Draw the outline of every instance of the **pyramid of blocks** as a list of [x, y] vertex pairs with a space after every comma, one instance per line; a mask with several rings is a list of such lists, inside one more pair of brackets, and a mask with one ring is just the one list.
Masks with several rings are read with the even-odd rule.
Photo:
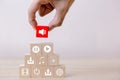
[[64, 78], [65, 76], [65, 66], [63, 65], [59, 65], [59, 57], [58, 55], [54, 53], [53, 48], [53, 43], [42, 43], [38, 44], [31, 44], [30, 54], [29, 55], [25, 55], [24, 62], [26, 63], [22, 65], [20, 65], [20, 70], [19, 72], [20, 78], [49, 78], [47, 77], [52, 78]]

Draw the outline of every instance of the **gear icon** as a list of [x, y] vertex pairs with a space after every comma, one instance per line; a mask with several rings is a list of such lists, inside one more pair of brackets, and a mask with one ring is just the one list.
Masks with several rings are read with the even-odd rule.
[[64, 73], [63, 69], [57, 69], [56, 72], [57, 77], [58, 76], [62, 76]]

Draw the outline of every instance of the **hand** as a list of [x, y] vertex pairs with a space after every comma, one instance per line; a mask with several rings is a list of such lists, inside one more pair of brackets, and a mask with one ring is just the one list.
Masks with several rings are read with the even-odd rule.
[[54, 9], [56, 10], [56, 13], [53, 19], [50, 21], [49, 26], [49, 30], [51, 30], [55, 28], [56, 27], [61, 26], [61, 24], [62, 24], [65, 17], [70, 7], [74, 1], [75, 0], [33, 0], [33, 1], [30, 7], [29, 8], [28, 13], [29, 23], [34, 27], [32, 28], [36, 29], [37, 22], [35, 18], [36, 18], [35, 15], [38, 10], [40, 16], [44, 16], [48, 14]]

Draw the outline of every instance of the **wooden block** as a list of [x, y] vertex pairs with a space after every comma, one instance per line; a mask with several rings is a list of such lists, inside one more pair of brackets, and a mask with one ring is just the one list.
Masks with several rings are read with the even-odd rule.
[[42, 66], [43, 65], [48, 65], [48, 56], [46, 55], [40, 55], [42, 56], [38, 56], [38, 64]]
[[45, 78], [52, 78], [53, 76], [53, 67], [51, 66], [42, 66], [43, 68], [43, 73], [42, 77]]
[[38, 57], [34, 55], [25, 55], [25, 66], [31, 66], [39, 64], [38, 63]]
[[51, 54], [53, 55], [49, 55], [48, 58], [48, 65], [58, 65], [59, 63], [59, 56], [55, 54]]
[[53, 69], [54, 75], [54, 77], [57, 78], [64, 78], [65, 76], [65, 66], [63, 65], [57, 65], [59, 66], [54, 66], [54, 71]]
[[49, 27], [47, 26], [39, 26], [41, 25], [38, 26], [37, 24], [36, 29], [36, 37], [39, 38], [48, 38], [48, 33]]
[[31, 48], [30, 51], [32, 55], [38, 55], [36, 56], [41, 55], [41, 50], [42, 52], [41, 48], [41, 44], [31, 44]]
[[43, 72], [42, 66], [36, 65], [37, 66], [32, 66], [31, 71], [31, 78], [42, 78]]
[[19, 71], [20, 69], [19, 73], [19, 77], [22, 78], [30, 78], [30, 67], [28, 67], [24, 65], [20, 65], [20, 67]]
[[42, 43], [42, 54], [48, 55], [53, 54], [53, 43], [49, 43], [51, 42], [47, 43]]

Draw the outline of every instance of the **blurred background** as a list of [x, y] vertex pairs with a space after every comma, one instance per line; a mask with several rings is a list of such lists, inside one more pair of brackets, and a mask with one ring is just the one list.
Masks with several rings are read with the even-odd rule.
[[[28, 22], [28, 16], [27, 14], [28, 8], [32, 0], [0, 0], [0, 57], [22, 57], [26, 54], [30, 52], [30, 44], [32, 43], [49, 42], [53, 42], [54, 44], [54, 52], [58, 54], [63, 57], [93, 57], [91, 56], [100, 57], [120, 57], [120, 0], [75, 0], [74, 4], [73, 5], [69, 11], [64, 21], [63, 25], [59, 28], [54, 29], [53, 31], [49, 32], [49, 37], [48, 39], [44, 39], [36, 38], [35, 36], [35, 32]], [[54, 16], [55, 12], [55, 9], [52, 13], [44, 17], [39, 17], [37, 13], [37, 19], [40, 25], [47, 25]]]

